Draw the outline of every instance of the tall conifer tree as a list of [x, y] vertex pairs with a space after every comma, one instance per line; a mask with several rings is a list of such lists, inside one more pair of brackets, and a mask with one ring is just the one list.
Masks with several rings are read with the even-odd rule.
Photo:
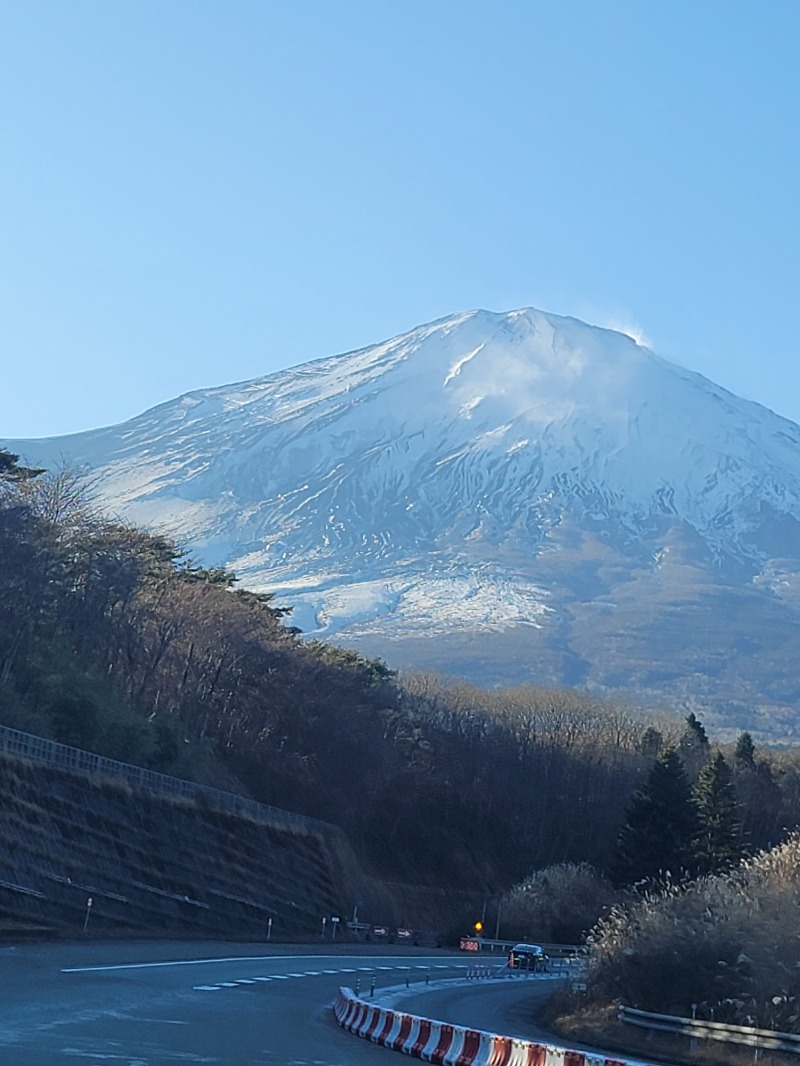
[[707, 763], [710, 755], [710, 744], [704, 727], [693, 711], [685, 719], [686, 725], [679, 741], [679, 752], [690, 781], [694, 782], [703, 766]]
[[740, 807], [736, 796], [732, 771], [721, 752], [717, 752], [702, 769], [693, 789], [693, 797], [697, 808], [699, 825], [696, 841], [696, 856], [698, 868], [703, 872], [714, 872], [739, 861], [743, 853]]
[[645, 785], [635, 794], [626, 814], [626, 820], [621, 830], [612, 870], [613, 879], [622, 884], [631, 884], [647, 879], [678, 878], [693, 869], [695, 844], [698, 831], [697, 812], [692, 799], [690, 785], [680, 756], [673, 746], [661, 754], [654, 764]]
[[748, 771], [756, 771], [755, 752], [755, 746], [750, 732], [742, 732], [737, 739], [734, 755], [735, 764], [737, 769]]

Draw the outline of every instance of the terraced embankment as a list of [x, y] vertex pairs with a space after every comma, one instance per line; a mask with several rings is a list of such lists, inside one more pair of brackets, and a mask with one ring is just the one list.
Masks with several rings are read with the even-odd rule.
[[58, 935], [82, 934], [91, 897], [89, 927], [93, 935], [153, 934], [158, 936], [267, 937], [268, 932], [285, 940], [319, 933], [322, 916], [343, 915], [361, 879], [345, 836], [335, 827], [287, 815], [289, 825], [240, 816], [214, 809], [207, 797], [191, 800], [159, 796], [113, 779], [70, 772], [0, 753], [0, 922], [6, 930], [48, 931]]

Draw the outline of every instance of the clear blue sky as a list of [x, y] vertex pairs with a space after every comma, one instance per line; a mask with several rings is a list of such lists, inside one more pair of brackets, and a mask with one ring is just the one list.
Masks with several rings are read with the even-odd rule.
[[117, 422], [188, 390], [240, 380], [384, 339], [433, 318], [478, 306], [498, 310], [530, 305], [604, 324], [639, 325], [656, 351], [800, 422], [797, 322], [800, 285], [800, 2], [747, 0], [482, 0], [0, 0], [0, 438], [54, 435]]

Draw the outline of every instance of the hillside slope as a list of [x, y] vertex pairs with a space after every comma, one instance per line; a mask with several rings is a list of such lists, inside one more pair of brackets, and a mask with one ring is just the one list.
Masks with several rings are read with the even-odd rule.
[[[118, 779], [75, 772], [11, 755], [0, 746], [0, 800], [5, 814], [0, 825], [0, 934], [28, 933], [73, 936], [81, 932], [86, 921], [87, 899], [92, 898], [90, 919], [92, 936], [221, 937], [235, 939], [306, 940], [319, 937], [321, 917], [346, 917], [357, 902], [363, 918], [390, 926], [404, 925], [419, 930], [447, 927], [452, 915], [452, 896], [411, 885], [387, 885], [364, 874], [345, 836], [334, 827], [262, 809], [262, 816], [240, 816], [216, 807], [213, 798], [192, 800], [165, 797]], [[76, 757], [89, 754], [47, 743], [46, 748]]]

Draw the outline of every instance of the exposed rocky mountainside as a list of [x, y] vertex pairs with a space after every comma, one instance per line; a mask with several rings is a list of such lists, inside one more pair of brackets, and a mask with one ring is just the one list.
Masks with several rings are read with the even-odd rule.
[[791, 733], [800, 689], [800, 427], [659, 357], [623, 334], [529, 309], [503, 314], [475, 311], [442, 319], [381, 344], [240, 384], [190, 393], [118, 426], [62, 438], [3, 442], [33, 464], [52, 466], [62, 459], [87, 471], [103, 504], [126, 519], [172, 532], [206, 564], [232, 566], [247, 587], [276, 592], [303, 631], [384, 656], [391, 665], [435, 668], [486, 683], [530, 681], [604, 686], [714, 707], [720, 722]]

